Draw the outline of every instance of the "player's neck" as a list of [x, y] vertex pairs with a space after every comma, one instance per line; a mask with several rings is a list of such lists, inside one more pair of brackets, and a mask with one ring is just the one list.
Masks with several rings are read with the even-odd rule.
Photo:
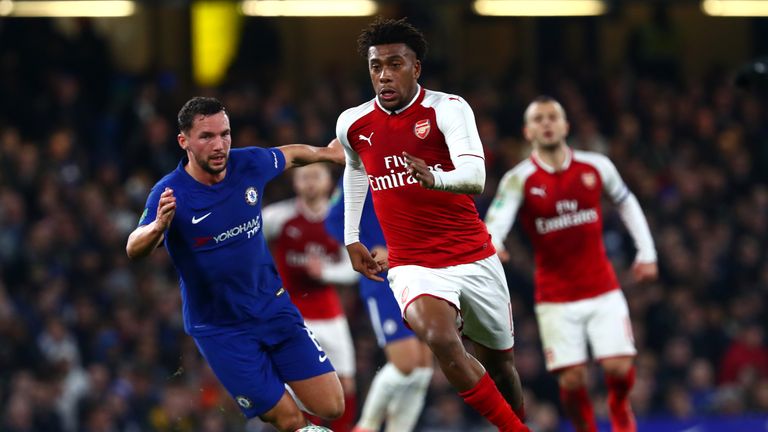
[[556, 171], [562, 170], [567, 157], [567, 146], [563, 141], [559, 144], [554, 146], [538, 146], [536, 149], [536, 154], [539, 159], [551, 167]]

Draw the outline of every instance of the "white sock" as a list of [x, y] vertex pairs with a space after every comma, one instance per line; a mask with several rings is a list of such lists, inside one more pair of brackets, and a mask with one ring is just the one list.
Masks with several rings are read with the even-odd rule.
[[358, 427], [379, 431], [387, 411], [387, 406], [401, 389], [407, 387], [410, 377], [403, 374], [391, 363], [387, 363], [376, 375], [373, 380], [365, 400], [360, 419], [357, 424]]
[[387, 409], [388, 415], [386, 428], [386, 432], [409, 432], [413, 430], [419, 418], [425, 402], [425, 398], [431, 379], [433, 372], [432, 368], [416, 368], [408, 377], [408, 385], [404, 387], [397, 394], [393, 395]]

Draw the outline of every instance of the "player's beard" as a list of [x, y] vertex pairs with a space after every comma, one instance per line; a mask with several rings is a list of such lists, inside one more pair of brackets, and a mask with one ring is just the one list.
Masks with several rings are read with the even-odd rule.
[[196, 160], [199, 166], [206, 172], [212, 175], [216, 175], [219, 174], [226, 169], [227, 164], [228, 160], [228, 156], [224, 154], [224, 162], [221, 168], [213, 168], [210, 163], [209, 159], [204, 159], [196, 156]]

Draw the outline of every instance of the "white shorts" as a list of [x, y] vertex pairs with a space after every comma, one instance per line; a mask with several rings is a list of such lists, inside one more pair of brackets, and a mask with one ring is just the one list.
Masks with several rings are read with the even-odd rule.
[[462, 328], [462, 333], [473, 341], [491, 349], [508, 350], [514, 346], [514, 331], [510, 298], [504, 271], [498, 258], [495, 254], [487, 258], [471, 263], [436, 269], [413, 265], [398, 266], [389, 270], [388, 277], [392, 290], [404, 317], [408, 305], [420, 296], [428, 295], [445, 300], [454, 306], [460, 313], [457, 324]]
[[538, 303], [535, 307], [544, 353], [546, 368], [551, 371], [586, 363], [588, 359], [587, 344], [591, 349], [593, 357], [598, 360], [611, 357], [634, 356], [636, 352], [627, 303], [622, 290], [614, 290], [593, 298], [571, 302], [555, 303]]
[[324, 320], [309, 320], [305, 319], [305, 324], [312, 332], [314, 336], [327, 355], [336, 370], [338, 375], [342, 377], [354, 377], [356, 367], [354, 349], [351, 334], [347, 320], [345, 316], [340, 316], [335, 318]]

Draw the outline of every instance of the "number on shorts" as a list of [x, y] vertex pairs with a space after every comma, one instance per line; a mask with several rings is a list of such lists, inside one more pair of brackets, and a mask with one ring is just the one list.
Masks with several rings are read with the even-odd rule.
[[324, 352], [324, 351], [311, 330], [305, 326], [304, 328], [310, 338], [318, 350], [320, 352]]

